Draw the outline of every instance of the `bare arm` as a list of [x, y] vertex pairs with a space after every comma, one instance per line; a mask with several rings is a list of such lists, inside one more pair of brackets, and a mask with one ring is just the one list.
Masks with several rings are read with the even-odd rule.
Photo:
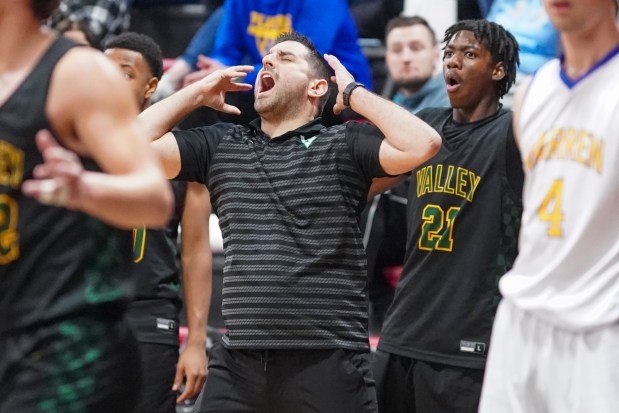
[[189, 330], [186, 347], [179, 357], [173, 389], [177, 390], [182, 382], [182, 377], [186, 377], [185, 391], [177, 398], [177, 404], [199, 393], [206, 379], [207, 369], [207, 360], [205, 351], [206, 341], [206, 332], [212, 289], [212, 253], [209, 241], [209, 220], [211, 212], [211, 207], [208, 190], [201, 184], [190, 182], [188, 184], [184, 210], [181, 218], [182, 232], [181, 250], [183, 273], [183, 290]]
[[[71, 50], [61, 60], [53, 73], [46, 110], [58, 137], [65, 147], [59, 146], [50, 134], [40, 133], [37, 137], [37, 143], [46, 162], [35, 169], [35, 179], [24, 183], [24, 192], [43, 201], [83, 211], [113, 225], [128, 228], [143, 224], [154, 227], [165, 225], [172, 210], [172, 196], [169, 186], [145, 140], [140, 136], [135, 119], [137, 108], [117, 68], [98, 52], [81, 48]], [[71, 151], [94, 159], [104, 172], [85, 171], [76, 156]]]
[[251, 90], [251, 85], [239, 82], [236, 80], [244, 78], [249, 71], [253, 70], [253, 66], [234, 66], [223, 70], [219, 70], [201, 80], [182, 89], [165, 99], [149, 107], [137, 117], [141, 128], [146, 134], [147, 140], [154, 141], [151, 145], [158, 157], [166, 177], [171, 179], [177, 176], [180, 170], [180, 154], [175, 138], [169, 131], [179, 122], [195, 109], [205, 106], [228, 113], [239, 114], [239, 109], [234, 106], [225, 103], [225, 93], [233, 91]]
[[146, 132], [147, 138], [152, 141], [161, 137], [194, 110], [206, 105], [220, 111], [233, 114], [240, 114], [239, 108], [225, 103], [225, 93], [234, 91], [250, 90], [252, 86], [246, 83], [241, 83], [234, 80], [245, 78], [249, 71], [253, 70], [253, 66], [232, 66], [232, 67], [214, 72], [200, 81], [192, 84], [182, 89], [165, 99], [151, 106], [141, 113], [138, 118], [140, 125]]
[[[351, 95], [349, 104], [353, 110], [366, 118], [381, 130], [385, 137], [380, 149], [379, 159], [383, 170], [390, 175], [398, 175], [410, 171], [436, 154], [441, 146], [441, 139], [439, 134], [430, 126], [402, 107], [371, 92], [361, 87], [357, 87]], [[334, 112], [339, 113], [345, 108], [342, 95], [343, 91], [348, 84], [354, 81], [353, 77], [334, 55], [324, 55], [327, 61], [335, 71], [335, 78], [339, 91]]]

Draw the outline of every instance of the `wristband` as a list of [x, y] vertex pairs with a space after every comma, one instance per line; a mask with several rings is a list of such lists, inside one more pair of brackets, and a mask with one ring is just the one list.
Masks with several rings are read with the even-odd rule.
[[354, 89], [358, 87], [365, 87], [362, 83], [353, 81], [346, 86], [343, 92], [343, 102], [344, 106], [349, 107], [350, 107], [350, 96]]

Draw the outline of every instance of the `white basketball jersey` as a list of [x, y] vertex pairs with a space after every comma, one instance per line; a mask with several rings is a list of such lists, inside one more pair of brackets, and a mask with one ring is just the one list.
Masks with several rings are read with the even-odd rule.
[[529, 311], [563, 328], [581, 330], [619, 321], [619, 47], [579, 79], [571, 82], [565, 75], [558, 59], [543, 66], [535, 76], [524, 98], [518, 122], [519, 143], [525, 171], [524, 208], [519, 244], [519, 255], [512, 270], [501, 279], [500, 288], [504, 297], [523, 310]]

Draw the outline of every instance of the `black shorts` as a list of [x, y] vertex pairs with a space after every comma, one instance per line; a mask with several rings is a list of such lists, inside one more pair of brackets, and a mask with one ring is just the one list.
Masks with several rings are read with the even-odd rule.
[[83, 316], [35, 329], [24, 330], [0, 338], [0, 413], [31, 413], [52, 412], [75, 413], [128, 413], [133, 411], [139, 390], [140, 376], [140, 364], [137, 343], [128, 327], [119, 321], [104, 320], [87, 316]]
[[142, 384], [138, 406], [134, 413], [174, 413], [176, 406], [176, 392], [172, 391], [172, 386], [174, 381], [179, 353], [179, 347], [170, 345], [139, 342], [142, 365]]
[[372, 368], [376, 381], [376, 387], [378, 403], [380, 413], [410, 413], [441, 412], [477, 413], [480, 397], [484, 371], [480, 369], [474, 369], [421, 361], [378, 350], [372, 356]]
[[228, 350], [220, 343], [216, 343], [209, 353], [209, 371], [205, 385], [196, 403], [195, 413], [239, 413], [243, 412], [262, 413], [376, 413], [376, 399], [374, 383], [370, 368], [369, 353], [339, 349], [311, 350]]

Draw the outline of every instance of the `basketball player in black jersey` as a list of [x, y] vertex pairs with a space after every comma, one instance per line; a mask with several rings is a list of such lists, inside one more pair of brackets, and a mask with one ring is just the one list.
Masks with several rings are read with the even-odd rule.
[[[193, 182], [171, 181], [176, 203], [173, 216], [166, 229], [154, 229], [142, 227], [134, 229], [134, 275], [137, 279], [136, 298], [128, 307], [127, 318], [140, 345], [143, 372], [140, 400], [134, 413], [175, 413], [175, 401], [181, 402], [198, 394], [205, 381], [207, 365], [205, 349], [206, 343], [206, 326], [211, 293], [211, 252], [209, 242], [209, 220], [211, 208], [206, 186]], [[148, 107], [163, 72], [162, 53], [158, 45], [149, 36], [128, 31], [106, 42], [104, 53], [119, 66], [141, 110]], [[181, 300], [178, 289], [180, 270], [177, 260], [178, 249], [179, 223], [182, 224], [182, 248], [183, 294], [186, 304], [189, 333], [187, 344], [179, 357], [179, 340], [178, 331]], [[183, 394], [176, 401], [176, 392], [182, 382], [183, 375], [187, 377]]]
[[443, 69], [451, 108], [422, 109], [417, 115], [441, 133], [444, 145], [436, 156], [411, 172], [407, 212], [407, 248], [403, 272], [398, 283], [393, 303], [388, 311], [373, 362], [380, 413], [440, 412], [477, 413], [492, 323], [499, 299], [498, 280], [513, 264], [517, 251], [517, 237], [520, 223], [523, 174], [511, 127], [512, 112], [501, 108], [499, 101], [514, 82], [518, 60], [518, 45], [514, 37], [498, 25], [484, 20], [459, 22], [446, 30]]
[[[139, 357], [135, 340], [121, 316], [132, 291], [128, 273], [131, 256], [130, 231], [112, 228], [109, 224], [129, 229], [140, 224], [160, 226], [166, 223], [171, 210], [170, 189], [135, 124], [137, 110], [115, 67], [98, 52], [72, 43], [41, 27], [41, 22], [57, 5], [57, 1], [14, 0], [0, 2], [0, 412], [131, 412], [135, 402], [139, 380]], [[49, 133], [36, 134], [41, 129], [53, 130], [53, 136]]]

